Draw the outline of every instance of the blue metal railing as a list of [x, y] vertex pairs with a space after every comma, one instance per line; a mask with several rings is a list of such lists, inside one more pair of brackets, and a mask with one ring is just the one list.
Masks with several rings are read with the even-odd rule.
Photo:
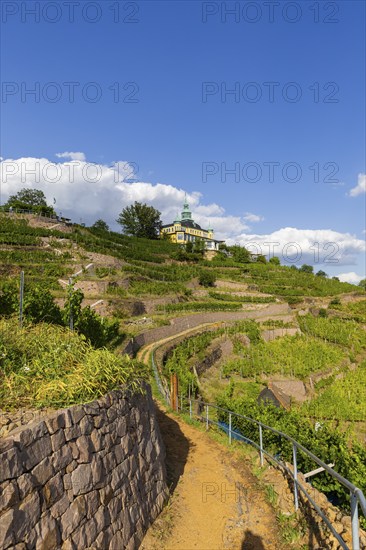
[[[199, 400], [188, 399], [190, 417], [196, 416], [200, 421], [204, 421], [207, 430], [212, 423], [227, 433], [230, 445], [233, 438], [238, 439], [250, 444], [258, 450], [260, 455], [260, 463], [263, 467], [265, 456], [277, 463], [283, 472], [287, 474], [293, 481], [294, 503], [296, 511], [299, 507], [299, 491], [303, 494], [316, 512], [322, 519], [338, 542], [343, 550], [351, 550], [340, 534], [336, 531], [331, 522], [309, 493], [304, 485], [299, 482], [297, 466], [297, 452], [300, 451], [318, 465], [348, 490], [350, 494], [351, 522], [352, 536], [352, 550], [360, 550], [359, 506], [366, 519], [366, 500], [362, 491], [348, 480], [335, 471], [310, 451], [290, 436], [249, 417], [224, 409], [213, 404], [205, 403]], [[272, 454], [263, 446], [263, 432], [267, 430], [288, 441], [292, 446], [293, 461], [291, 470], [278, 456]], [[259, 444], [239, 432], [232, 429], [232, 420], [234, 416], [245, 420], [258, 427]], [[158, 389], [167, 404], [170, 405], [170, 399], [169, 390], [163, 386], [155, 359], [155, 349], [151, 355], [154, 374]], [[211, 409], [222, 412], [228, 415], [228, 425], [211, 418], [209, 413]], [[192, 407], [195, 402], [201, 410], [195, 416]], [[182, 398], [180, 410], [184, 410], [182, 404]], [[201, 414], [204, 409], [205, 415]]]
[[[260, 454], [260, 463], [263, 467], [265, 455], [278, 464], [281, 468], [293, 480], [294, 502], [296, 511], [299, 507], [299, 491], [303, 493], [314, 509], [323, 520], [342, 548], [348, 550], [349, 548], [341, 536], [335, 529], [329, 519], [317, 504], [304, 486], [298, 481], [297, 460], [297, 451], [300, 450], [346, 488], [350, 493], [351, 520], [352, 532], [352, 550], [360, 550], [360, 542], [358, 510], [359, 505], [366, 519], [366, 500], [362, 491], [348, 480], [335, 471], [297, 441], [288, 435], [249, 417], [224, 409], [213, 404], [206, 403], [202, 403], [197, 400], [189, 399], [189, 409], [190, 417], [193, 418], [193, 403], [198, 403], [205, 408], [205, 415], [194, 415], [206, 423], [206, 429], [210, 424], [214, 424], [228, 433], [229, 443], [231, 443], [233, 435], [234, 437], [250, 444], [258, 450]], [[293, 469], [288, 468], [277, 456], [270, 453], [263, 445], [263, 430], [268, 430], [280, 437], [285, 439], [291, 443], [293, 452]], [[258, 426], [259, 444], [239, 432], [232, 429], [232, 417], [238, 417]], [[223, 428], [222, 424], [216, 420], [212, 419], [209, 414], [210, 409], [222, 412], [228, 415], [229, 421], [229, 428]]]
[[168, 406], [170, 406], [170, 393], [168, 389], [169, 388], [164, 387], [159, 374], [155, 359], [155, 350], [154, 350], [151, 355], [151, 359], [152, 367], [156, 384], [160, 394], [161, 394], [165, 401]]

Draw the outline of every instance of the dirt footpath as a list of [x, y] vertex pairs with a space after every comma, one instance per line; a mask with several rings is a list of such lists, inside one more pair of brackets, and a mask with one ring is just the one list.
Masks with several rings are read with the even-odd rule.
[[167, 453], [167, 468], [168, 478], [171, 488], [171, 501], [147, 533], [141, 546], [143, 550], [193, 549], [206, 550], [226, 549], [235, 550], [279, 550], [284, 547], [280, 541], [274, 511], [266, 501], [257, 481], [244, 461], [237, 462], [224, 446], [214, 441], [204, 432], [187, 424], [175, 416], [158, 410], [158, 418]]

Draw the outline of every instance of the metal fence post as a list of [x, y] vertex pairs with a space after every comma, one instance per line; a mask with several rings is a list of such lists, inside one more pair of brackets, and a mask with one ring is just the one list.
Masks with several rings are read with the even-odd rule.
[[208, 430], [209, 424], [209, 408], [207, 404], [206, 406], [206, 430]]
[[22, 327], [23, 321], [23, 311], [24, 291], [24, 271], [21, 271], [20, 278], [20, 286], [19, 305], [19, 323], [20, 327]]
[[357, 495], [351, 492], [351, 514], [352, 536], [352, 550], [360, 550], [359, 531], [358, 508], [358, 502]]
[[229, 413], [229, 444], [231, 444], [232, 436], [232, 415], [233, 414]]
[[72, 278], [69, 278], [69, 285], [68, 290], [70, 302], [70, 306], [69, 323], [69, 327], [72, 332], [74, 328], [73, 309], [73, 303], [72, 299], [73, 291], [73, 283]]
[[294, 497], [295, 509], [297, 512], [298, 508], [298, 496], [297, 475], [297, 449], [295, 444], [293, 442], [293, 464], [294, 484]]
[[189, 408], [190, 418], [192, 418], [192, 401], [193, 400], [189, 399]]
[[263, 425], [259, 424], [259, 432], [260, 450], [260, 465], [263, 466], [264, 464], [263, 446], [263, 441], [262, 426]]

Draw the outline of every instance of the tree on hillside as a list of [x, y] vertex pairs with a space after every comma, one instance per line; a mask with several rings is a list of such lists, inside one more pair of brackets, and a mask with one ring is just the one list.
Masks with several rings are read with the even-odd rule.
[[6, 209], [11, 207], [14, 209], [31, 211], [37, 213], [41, 213], [49, 215], [55, 215], [55, 212], [52, 206], [47, 205], [46, 198], [43, 191], [35, 189], [24, 188], [14, 195], [10, 196], [7, 202], [4, 206]]
[[300, 268], [299, 270], [302, 272], [310, 274], [313, 274], [313, 266], [307, 264], [303, 264]]
[[365, 291], [366, 289], [366, 279], [362, 279], [358, 284], [358, 286], [364, 289]]
[[203, 255], [205, 251], [205, 243], [203, 239], [197, 238], [195, 239], [193, 246], [193, 252], [199, 254]]
[[109, 231], [109, 227], [107, 223], [103, 220], [101, 219], [97, 219], [91, 227], [94, 229], [100, 230], [103, 231]]
[[320, 277], [325, 277], [323, 278], [327, 277], [326, 271], [325, 273], [323, 270], [320, 270], [315, 274]]
[[161, 213], [151, 206], [134, 201], [134, 204], [124, 208], [116, 221], [120, 224], [125, 234], [137, 237], [141, 237], [151, 239], [158, 239], [162, 224], [160, 217]]
[[276, 256], [274, 256], [270, 258], [269, 263], [276, 265], [280, 265], [280, 259]]
[[234, 260], [235, 261], [241, 263], [249, 263], [251, 260], [251, 256], [249, 252], [245, 247], [241, 247], [240, 245], [235, 245], [228, 248], [229, 252], [231, 253]]

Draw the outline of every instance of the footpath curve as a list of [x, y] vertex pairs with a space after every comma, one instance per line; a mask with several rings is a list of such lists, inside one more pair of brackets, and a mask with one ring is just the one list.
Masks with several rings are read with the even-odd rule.
[[[280, 550], [288, 548], [281, 540], [274, 510], [266, 500], [264, 494], [252, 472], [249, 464], [229, 453], [226, 447], [214, 441], [204, 432], [186, 423], [174, 414], [169, 412], [160, 404], [156, 404], [158, 421], [167, 453], [166, 460], [168, 479], [171, 489], [171, 499], [164, 511], [150, 528], [141, 544], [141, 550]], [[152, 350], [168, 341], [216, 323], [218, 319], [212, 321], [195, 325], [149, 344], [139, 350], [137, 357], [148, 364]]]
[[292, 319], [291, 310], [287, 304], [271, 304], [263, 308], [239, 311], [237, 312], [217, 312], [197, 313], [172, 319], [169, 325], [151, 329], [136, 336], [124, 347], [124, 352], [133, 355], [137, 353], [142, 348], [150, 344], [156, 344], [162, 340], [185, 333], [198, 328], [202, 325], [207, 325], [219, 323], [232, 322], [248, 319], [257, 319], [266, 320], [274, 317], [281, 318], [288, 320]]

